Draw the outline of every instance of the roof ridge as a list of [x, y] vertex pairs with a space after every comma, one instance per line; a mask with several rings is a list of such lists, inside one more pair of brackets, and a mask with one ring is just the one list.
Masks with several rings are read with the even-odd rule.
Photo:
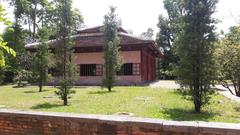
[[120, 35], [122, 35], [126, 36], [140, 40], [145, 41], [150, 41], [154, 42], [154, 40], [148, 39], [144, 39], [138, 36], [132, 34], [119, 32]]
[[[91, 37], [98, 36], [102, 36], [105, 34], [103, 33], [85, 33], [83, 34], [77, 34], [70, 36], [71, 40], [72, 38], [83, 37]], [[122, 36], [126, 36], [134, 39], [146, 42], [154, 42], [154, 40], [149, 40], [143, 39], [134, 35], [127, 33], [122, 32], [118, 32], [118, 35]], [[33, 42], [35, 43], [30, 43], [25, 45], [25, 47], [29, 47], [38, 45], [41, 43], [39, 42]], [[49, 40], [45, 42], [47, 44], [52, 43], [58, 41], [55, 39], [51, 40]]]

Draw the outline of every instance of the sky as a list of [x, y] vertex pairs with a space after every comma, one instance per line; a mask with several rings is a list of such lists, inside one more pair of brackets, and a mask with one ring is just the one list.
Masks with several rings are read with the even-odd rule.
[[[78, 8], [81, 12], [83, 16], [84, 20], [84, 24], [89, 27], [103, 25], [103, 17], [109, 10], [110, 5], [117, 7], [116, 11], [122, 23], [122, 27], [127, 30], [132, 30], [134, 35], [139, 35], [144, 32], [149, 28], [153, 28], [155, 33], [158, 31], [157, 26], [158, 20], [158, 16], [161, 14], [166, 15], [166, 11], [164, 9], [163, 4], [163, 0], [73, 0], [73, 7]], [[236, 25], [240, 22], [240, 10], [239, 6], [240, 4], [240, 0], [219, 0], [219, 3], [217, 5], [217, 11], [213, 16], [220, 21], [217, 25], [217, 32], [222, 30], [227, 32], [229, 27]], [[5, 5], [8, 13], [8, 19], [13, 17], [11, 8], [10, 8]], [[4, 27], [0, 23], [0, 32], [2, 32]]]

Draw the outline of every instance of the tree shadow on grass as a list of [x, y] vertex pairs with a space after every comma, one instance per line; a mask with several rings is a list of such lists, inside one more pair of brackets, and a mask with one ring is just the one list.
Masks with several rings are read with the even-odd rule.
[[112, 90], [111, 92], [103, 90], [101, 91], [91, 91], [87, 93], [90, 94], [95, 94], [102, 95], [107, 94], [116, 93], [118, 91]]
[[236, 106], [235, 108], [234, 106], [234, 109], [236, 112], [240, 112], [240, 106]]
[[79, 86], [77, 85], [72, 88], [82, 89], [85, 89], [91, 87], [89, 86]]
[[62, 106], [58, 104], [44, 103], [42, 104], [38, 104], [34, 106], [31, 107], [31, 109], [50, 109], [53, 108], [60, 107]]
[[208, 120], [216, 115], [218, 115], [217, 113], [209, 112], [204, 112], [198, 113], [194, 112], [191, 110], [186, 110], [178, 108], [173, 108], [175, 109], [166, 109], [163, 111], [166, 115], [167, 118], [178, 121], [210, 121]]
[[[197, 113], [193, 111], [195, 110], [191, 110], [180, 108], [166, 108], [165, 107], [164, 112], [167, 116], [170, 119], [180, 121], [210, 121], [208, 120], [216, 115], [220, 115], [219, 114], [215, 112], [205, 111], [200, 112], [202, 113]], [[180, 89], [176, 89], [178, 90], [174, 90], [173, 93], [177, 94], [175, 95], [180, 95], [182, 99], [186, 100], [191, 101], [191, 93], [188, 91]], [[216, 94], [213, 90], [213, 95]]]
[[51, 90], [42, 90], [42, 92], [39, 92], [39, 90], [26, 90], [28, 91], [24, 91], [24, 93], [41, 93], [46, 92]]
[[18, 86], [19, 85], [12, 86], [12, 88], [25, 88], [29, 86], [30, 85], [24, 84], [26, 85], [22, 85]]

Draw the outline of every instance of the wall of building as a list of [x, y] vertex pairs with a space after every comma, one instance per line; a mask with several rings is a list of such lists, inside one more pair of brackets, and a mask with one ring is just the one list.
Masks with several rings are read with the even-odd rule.
[[[104, 57], [102, 52], [92, 52], [90, 53], [75, 53], [73, 59], [75, 60], [73, 60], [75, 64], [104, 64]], [[141, 63], [141, 52], [139, 51], [123, 51], [125, 52], [120, 52], [120, 56], [122, 57], [123, 63]], [[77, 80], [77, 83], [80, 84], [88, 85], [101, 84], [102, 80], [102, 76], [79, 76]], [[138, 83], [141, 83], [141, 75], [136, 75], [132, 76], [117, 76], [118, 84], [127, 85]]]
[[240, 135], [240, 124], [209, 123], [203, 122], [186, 122], [166, 121], [155, 119], [134, 118], [130, 117], [118, 116], [92, 115], [79, 115], [75, 114], [53, 113], [27, 112], [23, 112], [14, 110], [0, 110], [0, 135]]
[[[74, 53], [74, 63], [79, 64], [104, 64], [104, 56], [102, 52], [90, 52], [88, 53]], [[123, 63], [141, 63], [141, 52], [139, 51], [123, 51], [125, 52], [120, 52], [120, 56], [122, 57]]]
[[141, 66], [142, 70], [141, 68], [142, 74], [142, 80], [145, 81], [152, 81], [156, 80], [156, 60], [154, 56], [150, 54], [152, 53], [150, 52], [146, 49], [143, 49], [141, 55], [142, 53], [142, 61]]

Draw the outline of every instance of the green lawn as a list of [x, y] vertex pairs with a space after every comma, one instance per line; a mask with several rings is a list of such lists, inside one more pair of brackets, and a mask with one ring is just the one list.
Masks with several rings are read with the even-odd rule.
[[[80, 87], [74, 88], [76, 92], [69, 101], [69, 106], [62, 106], [62, 101], [55, 97], [54, 96], [54, 92], [56, 89], [52, 87], [44, 87], [44, 92], [38, 93], [38, 87], [31, 86], [22, 88], [13, 88], [13, 86], [8, 85], [6, 86], [0, 86], [0, 107], [6, 108], [26, 110], [42, 111], [61, 112], [88, 113], [86, 114], [106, 114], [110, 115], [114, 114], [118, 112], [129, 112], [134, 114], [134, 116], [141, 117], [155, 118], [173, 120], [195, 120], [206, 121], [229, 122], [240, 123], [240, 104], [229, 100], [221, 95], [215, 94], [209, 104], [203, 108], [203, 113], [199, 114], [193, 113], [193, 106], [191, 102], [185, 99], [176, 91], [172, 90], [160, 89], [156, 89], [145, 87], [117, 87], [113, 89], [114, 91], [110, 93], [98, 87]], [[52, 98], [45, 98], [50, 97]]]

